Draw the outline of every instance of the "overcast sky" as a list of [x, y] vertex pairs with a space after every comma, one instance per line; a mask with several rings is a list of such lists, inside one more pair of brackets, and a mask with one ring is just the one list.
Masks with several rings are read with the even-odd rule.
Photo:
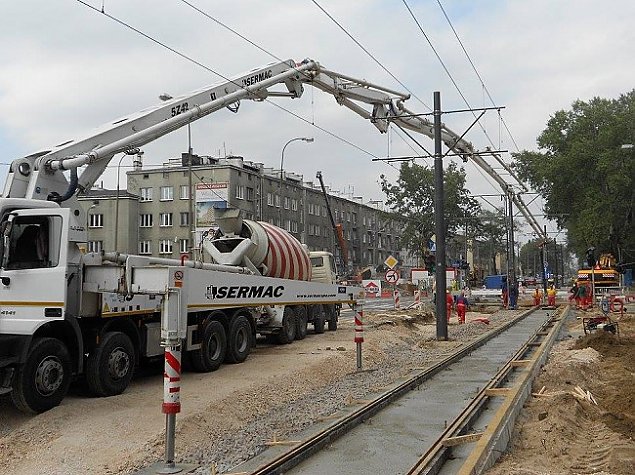
[[[406, 2], [472, 108], [493, 106], [443, 14], [441, 3], [496, 104], [506, 108], [501, 113], [519, 149], [536, 150], [536, 139], [553, 112], [568, 108], [575, 99], [615, 98], [635, 87], [635, 62], [633, 58], [635, 1], [529, 0], [410, 0]], [[210, 72], [74, 0], [2, 0], [0, 20], [0, 166], [3, 178], [11, 160], [88, 133], [94, 127], [159, 102], [160, 93], [181, 94], [222, 80]], [[308, 124], [267, 103], [244, 101], [238, 114], [222, 110], [191, 125], [194, 153], [217, 156], [231, 153], [278, 169], [282, 147], [291, 137], [315, 137], [314, 143], [295, 142], [285, 150], [285, 168], [313, 181], [318, 169], [332, 188], [369, 199], [384, 199], [378, 183], [381, 173], [395, 180], [397, 166], [371, 161], [373, 156], [410, 155], [419, 147], [395, 134], [383, 135], [354, 113], [336, 104], [332, 97], [308, 87], [300, 100], [274, 99], [278, 103], [308, 120]], [[272, 55], [284, 59], [315, 59], [327, 68], [399, 90], [404, 89], [310, 0], [264, 0], [215, 1], [189, 0], [194, 5], [245, 36]], [[441, 91], [443, 110], [463, 109], [467, 107], [402, 0], [319, 0], [319, 4], [416, 96], [406, 103], [411, 110], [428, 113], [434, 91]], [[86, 3], [109, 14], [225, 76], [232, 76], [276, 60], [179, 0], [86, 0]], [[466, 136], [478, 150], [490, 146], [515, 151], [517, 147], [492, 111], [481, 121], [487, 133], [477, 126]], [[145, 167], [155, 166], [187, 150], [187, 132], [181, 129], [145, 147]], [[497, 194], [501, 191], [472, 164], [466, 164], [472, 194]], [[459, 134], [473, 119], [470, 114], [447, 114], [443, 121]], [[116, 161], [102, 177], [106, 188], [116, 186]], [[422, 135], [416, 139], [429, 150], [433, 150], [432, 140]], [[356, 145], [358, 149], [309, 124], [312, 123]], [[541, 214], [539, 198], [530, 205], [535, 214]], [[489, 201], [499, 206], [496, 196]]]

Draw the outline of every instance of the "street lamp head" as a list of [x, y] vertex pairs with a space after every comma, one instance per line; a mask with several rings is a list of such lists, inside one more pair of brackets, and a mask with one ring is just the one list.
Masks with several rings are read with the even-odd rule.
[[302, 138], [302, 140], [308, 143], [310, 143], [314, 142], [314, 138], [310, 137], [306, 137]]
[[174, 97], [167, 93], [163, 93], [159, 95], [159, 99], [162, 101], [168, 101], [172, 99]]

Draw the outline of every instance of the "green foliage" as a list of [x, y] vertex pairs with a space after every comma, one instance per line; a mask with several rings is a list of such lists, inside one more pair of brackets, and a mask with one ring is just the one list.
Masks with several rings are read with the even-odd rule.
[[[381, 175], [381, 182], [382, 190], [387, 197], [386, 204], [397, 219], [405, 220], [405, 226], [402, 236], [402, 244], [411, 254], [422, 258], [425, 254], [426, 246], [428, 242], [435, 233], [434, 212], [434, 172], [433, 168], [405, 162], [401, 165], [399, 178], [395, 184], [389, 183], [385, 176]], [[451, 239], [458, 229], [462, 229], [465, 225], [465, 217], [477, 216], [480, 211], [480, 205], [465, 187], [466, 176], [464, 169], [458, 169], [454, 163], [450, 163], [444, 170], [444, 212], [446, 228], [446, 238]]]
[[633, 222], [633, 206], [635, 199], [635, 149], [622, 149], [621, 144], [635, 144], [635, 89], [615, 100], [595, 98], [588, 102], [578, 100], [573, 103], [570, 111], [561, 110], [552, 115], [537, 142], [541, 152], [524, 151], [513, 155], [514, 167], [521, 178], [528, 181], [545, 198], [545, 211], [548, 217], [556, 220], [559, 226], [567, 229], [571, 249], [581, 258], [588, 247], [594, 246], [601, 251], [610, 251], [617, 257], [621, 255], [624, 260], [633, 260], [635, 249], [635, 232]]

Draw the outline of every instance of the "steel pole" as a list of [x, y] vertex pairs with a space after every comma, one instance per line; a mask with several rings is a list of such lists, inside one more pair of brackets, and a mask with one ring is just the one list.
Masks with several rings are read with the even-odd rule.
[[434, 140], [435, 144], [434, 163], [435, 191], [434, 209], [435, 221], [436, 247], [436, 268], [435, 272], [436, 282], [436, 331], [438, 340], [448, 340], [447, 312], [445, 298], [446, 300], [445, 235], [444, 210], [444, 182], [442, 152], [441, 125], [441, 97], [439, 91], [434, 91]]

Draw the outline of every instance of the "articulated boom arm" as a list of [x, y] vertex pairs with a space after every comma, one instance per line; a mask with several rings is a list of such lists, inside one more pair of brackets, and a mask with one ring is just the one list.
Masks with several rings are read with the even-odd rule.
[[[230, 79], [172, 99], [105, 125], [86, 138], [64, 142], [51, 149], [13, 161], [3, 192], [4, 197], [40, 199], [64, 202], [79, 192], [89, 190], [101, 175], [116, 153], [138, 154], [142, 146], [207, 115], [224, 108], [237, 112], [241, 99], [261, 101], [269, 97], [299, 98], [303, 93], [303, 85], [308, 84], [334, 96], [339, 104], [345, 106], [371, 122], [380, 132], [385, 133], [391, 122], [434, 139], [434, 128], [432, 122], [409, 111], [404, 105], [409, 95], [326, 69], [313, 60], [307, 59], [298, 64], [291, 60], [266, 65]], [[466, 160], [472, 159], [498, 182], [505, 191], [510, 193], [514, 201], [537, 233], [540, 229], [521, 199], [512, 192], [508, 185], [474, 150], [472, 144], [442, 124], [442, 139], [446, 146]], [[286, 91], [270, 90], [275, 85], [286, 85]], [[64, 170], [71, 170], [70, 183], [64, 174]], [[82, 173], [78, 176], [77, 169], [84, 166]], [[371, 106], [369, 111], [364, 105]]]

